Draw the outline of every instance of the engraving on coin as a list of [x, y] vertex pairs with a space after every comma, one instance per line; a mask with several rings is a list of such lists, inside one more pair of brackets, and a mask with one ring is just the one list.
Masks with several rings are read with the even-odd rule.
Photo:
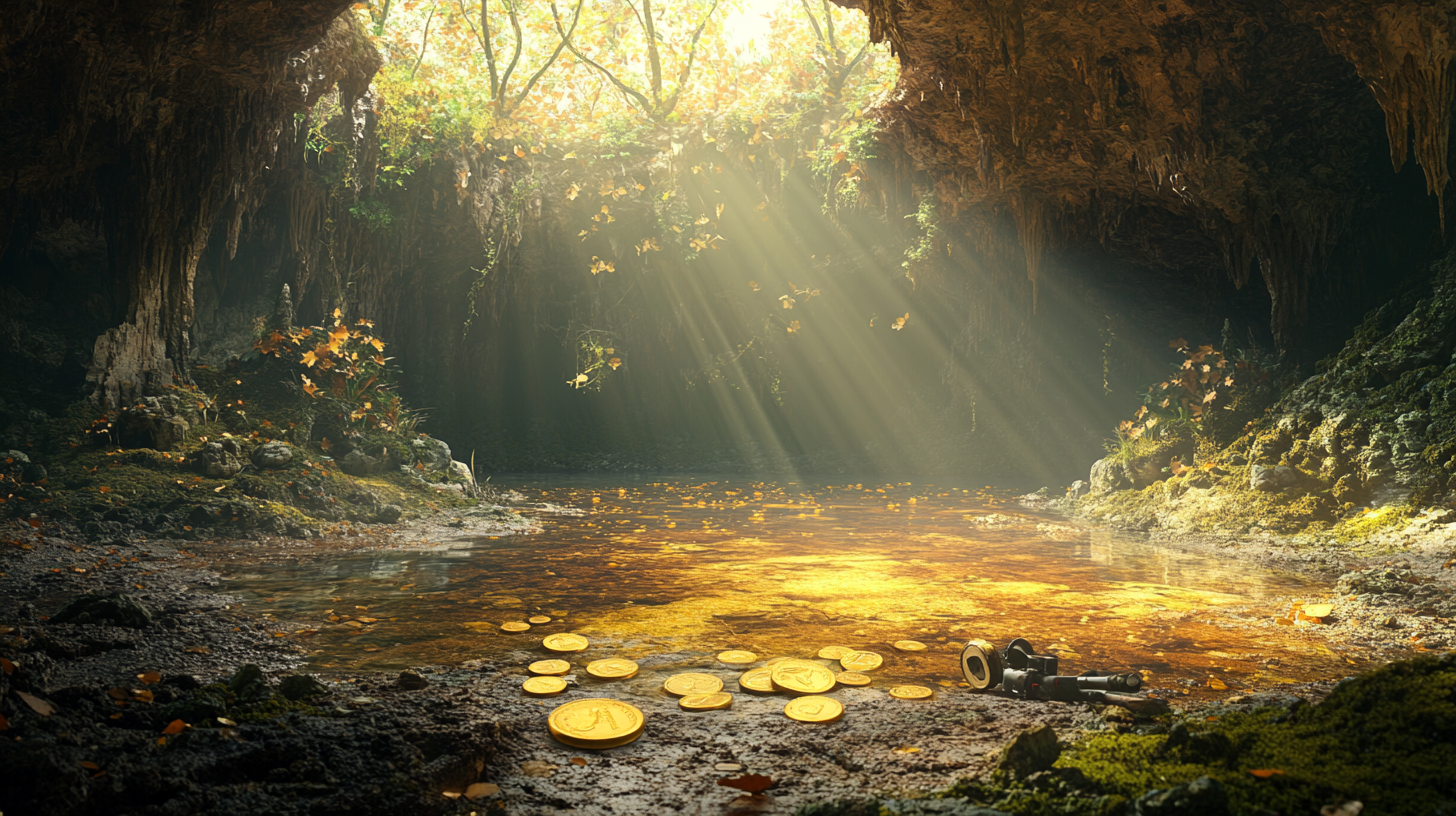
[[632, 661], [620, 658], [609, 658], [590, 662], [586, 667], [587, 673], [595, 677], [603, 679], [624, 679], [634, 677], [639, 671], [639, 665]]
[[812, 695], [793, 699], [785, 707], [784, 712], [789, 718], [804, 722], [819, 723], [825, 723], [834, 721], [840, 718], [844, 711], [842, 704], [838, 700], [828, 697]]
[[835, 683], [834, 674], [822, 665], [804, 660], [787, 660], [772, 666], [770, 677], [774, 688], [802, 694], [820, 694], [831, 690]]
[[763, 694], [774, 692], [771, 680], [772, 669], [768, 667], [761, 667], [746, 672], [739, 677], [738, 682], [740, 689]]
[[718, 654], [717, 659], [721, 662], [728, 664], [748, 664], [757, 660], [757, 655], [753, 652], [741, 650], [729, 650]]
[[910, 652], [917, 652], [926, 650], [927, 646], [923, 643], [912, 640], [895, 641], [892, 645], [898, 650]]
[[634, 706], [620, 701], [600, 698], [571, 701], [556, 708], [547, 720], [550, 733], [559, 741], [575, 747], [603, 749], [623, 745], [635, 740], [643, 731], [645, 719], [641, 711]]
[[549, 659], [534, 662], [528, 666], [528, 671], [536, 675], [550, 675], [555, 676], [564, 675], [570, 672], [571, 666], [567, 661], [558, 659]]
[[684, 696], [698, 694], [708, 694], [722, 690], [723, 685], [722, 680], [715, 676], [703, 673], [684, 673], [669, 677], [664, 683], [663, 687], [668, 693], [678, 696]]
[[865, 672], [874, 670], [882, 665], [883, 659], [879, 654], [865, 651], [854, 651], [840, 658], [841, 667], [846, 671]]
[[534, 696], [553, 696], [562, 692], [567, 688], [567, 683], [563, 678], [555, 676], [535, 676], [526, 680], [522, 686], [526, 694]]
[[559, 652], [577, 652], [585, 650], [589, 645], [589, 641], [583, 636], [571, 633], [552, 634], [543, 639], [542, 645], [549, 650]]
[[514, 633], [524, 632], [530, 630], [530, 626], [527, 622], [514, 621], [503, 623], [500, 628], [502, 631]]
[[856, 651], [850, 647], [842, 646], [827, 646], [822, 648], [818, 652], [816, 656], [822, 659], [837, 660], [841, 659], [845, 655]]
[[907, 685], [892, 687], [889, 694], [896, 699], [914, 700], [927, 699], [933, 696], [933, 691], [927, 687], [915, 685]]
[[835, 676], [836, 682], [842, 685], [851, 686], [867, 686], [871, 684], [872, 680], [868, 675], [857, 672], [841, 672]]
[[718, 710], [730, 707], [733, 699], [731, 694], [726, 692], [715, 692], [707, 694], [693, 694], [682, 697], [679, 702], [680, 707], [686, 710]]

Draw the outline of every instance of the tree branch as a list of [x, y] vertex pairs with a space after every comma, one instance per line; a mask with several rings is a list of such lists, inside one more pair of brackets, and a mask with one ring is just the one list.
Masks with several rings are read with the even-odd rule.
[[616, 77], [609, 69], [582, 53], [575, 45], [571, 43], [570, 37], [562, 26], [560, 15], [556, 5], [555, 0], [551, 0], [551, 8], [556, 29], [567, 49], [571, 51], [576, 57], [600, 73], [615, 86], [635, 102], [645, 112], [652, 116], [654, 109], [653, 104], [645, 95], [629, 86]]

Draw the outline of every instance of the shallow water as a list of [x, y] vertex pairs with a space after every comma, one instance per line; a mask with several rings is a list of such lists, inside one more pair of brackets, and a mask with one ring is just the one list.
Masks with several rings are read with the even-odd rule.
[[[1017, 635], [1060, 657], [1062, 672], [1143, 669], [1154, 687], [1257, 689], [1281, 682], [1345, 676], [1366, 666], [1365, 659], [1337, 653], [1312, 630], [1248, 625], [1273, 618], [1277, 596], [1318, 596], [1315, 586], [1232, 559], [1216, 559], [1150, 546], [1143, 538], [1087, 530], [1056, 517], [1030, 512], [992, 490], [938, 484], [819, 484], [718, 480], [646, 483], [543, 479], [512, 484], [535, 510], [544, 530], [536, 534], [347, 552], [259, 548], [214, 561], [248, 609], [265, 614], [309, 650], [312, 669], [340, 673], [482, 659], [513, 667], [548, 655], [538, 645], [543, 635], [570, 630], [592, 639], [590, 651], [569, 658], [679, 656], [689, 661], [727, 649], [747, 649], [759, 656], [810, 655], [823, 645], [844, 645], [876, 651], [886, 658], [876, 677], [946, 686], [960, 681], [956, 654], [966, 638], [982, 638], [1000, 646]], [[545, 614], [554, 620], [518, 635], [501, 632], [499, 625]], [[890, 644], [907, 638], [928, 644], [924, 652], [900, 652]]]

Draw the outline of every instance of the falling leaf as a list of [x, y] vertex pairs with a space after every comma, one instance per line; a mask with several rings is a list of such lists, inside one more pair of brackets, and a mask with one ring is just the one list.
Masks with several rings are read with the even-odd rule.
[[901, 317], [895, 318], [891, 326], [892, 329], [898, 331], [903, 329], [907, 322], [909, 317], [909, 313], [907, 313]]
[[498, 785], [490, 783], [481, 783], [477, 782], [469, 786], [464, 793], [464, 798], [472, 800], [480, 799], [500, 793], [500, 789]]
[[163, 730], [163, 735], [173, 735], [181, 733], [188, 725], [181, 719], [173, 719]]
[[55, 713], [56, 707], [48, 701], [23, 691], [17, 691], [16, 694], [33, 710], [42, 716], [49, 716]]
[[793, 309], [797, 301], [794, 298], [788, 295], [784, 295], [779, 298], [782, 308], [787, 309]]
[[1252, 769], [1248, 772], [1254, 776], [1261, 779], [1266, 779], [1276, 775], [1284, 775], [1285, 771], [1277, 769]]
[[514, 151], [515, 155], [519, 158], [525, 158], [527, 154], [521, 147], [517, 146]]
[[798, 332], [800, 328], [800, 321], [796, 320], [789, 323], [787, 327], [787, 334], [794, 334]]
[[716, 781], [718, 785], [744, 791], [753, 794], [761, 793], [774, 783], [770, 776], [755, 774], [746, 774], [741, 776], [723, 778]]
[[617, 357], [613, 357], [608, 360], [608, 363], [613, 370], [618, 369], [622, 364], [622, 360]]

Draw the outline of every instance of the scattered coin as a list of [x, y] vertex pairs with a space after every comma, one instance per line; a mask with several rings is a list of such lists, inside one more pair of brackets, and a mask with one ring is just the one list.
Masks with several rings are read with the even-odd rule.
[[697, 711], [725, 709], [731, 706], [733, 699], [730, 693], [720, 691], [706, 694], [692, 694], [684, 696], [679, 700], [680, 708]]
[[841, 659], [845, 655], [856, 651], [850, 647], [842, 646], [827, 646], [820, 649], [817, 653], [817, 657], [822, 659], [837, 660]]
[[753, 669], [739, 676], [738, 683], [741, 690], [764, 694], [770, 693], [774, 691], [771, 680], [772, 668], [767, 666]]
[[753, 652], [741, 650], [729, 650], [718, 654], [717, 659], [721, 662], [728, 664], [748, 664], [757, 660], [757, 655]]
[[525, 693], [532, 696], [552, 696], [562, 693], [567, 687], [567, 683], [563, 678], [556, 676], [535, 676], [526, 680], [522, 687]]
[[835, 682], [834, 674], [820, 664], [805, 660], [786, 660], [771, 667], [770, 677], [773, 687], [777, 690], [784, 690], [801, 694], [821, 694], [832, 689]]
[[832, 722], [839, 719], [843, 715], [844, 709], [841, 703], [833, 698], [815, 695], [811, 695], [793, 699], [786, 705], [784, 712], [789, 718], [803, 722], [820, 723]]
[[571, 633], [559, 633], [547, 636], [542, 640], [542, 645], [549, 650], [559, 652], [580, 652], [589, 647], [589, 641], [583, 636]]
[[908, 640], [900, 640], [891, 644], [897, 649], [908, 652], [914, 652], [925, 651], [927, 648], [926, 644], [918, 641]]
[[558, 659], [549, 659], [534, 662], [528, 666], [528, 671], [535, 675], [548, 675], [557, 676], [564, 675], [570, 672], [571, 666], [567, 661]]
[[671, 676], [664, 683], [663, 687], [668, 693], [678, 696], [682, 696], [708, 694], [720, 691], [723, 686], [722, 680], [713, 675], [702, 673], [685, 673]]
[[871, 684], [872, 680], [868, 675], [857, 672], [846, 672], [839, 672], [834, 678], [838, 684], [849, 686], [867, 686]]
[[845, 671], [863, 672], [872, 671], [882, 665], [883, 659], [879, 654], [866, 651], [854, 651], [841, 657], [839, 662]]
[[897, 699], [914, 700], [927, 699], [933, 697], [933, 690], [927, 687], [915, 685], [893, 686], [890, 691], [890, 695]]
[[566, 703], [554, 709], [548, 720], [549, 731], [557, 740], [573, 747], [603, 749], [624, 745], [638, 738], [644, 729], [645, 719], [641, 710], [627, 703], [616, 700], [600, 698], [590, 698]]
[[637, 676], [639, 669], [638, 664], [632, 661], [620, 658], [609, 658], [590, 662], [586, 667], [587, 673], [601, 679], [625, 679]]
[[528, 631], [531, 627], [528, 623], [519, 621], [505, 622], [500, 627], [501, 631], [516, 633]]
[[548, 616], [540, 615], [529, 617], [528, 619], [528, 623], [537, 625], [542, 624], [550, 623], [552, 619]]

